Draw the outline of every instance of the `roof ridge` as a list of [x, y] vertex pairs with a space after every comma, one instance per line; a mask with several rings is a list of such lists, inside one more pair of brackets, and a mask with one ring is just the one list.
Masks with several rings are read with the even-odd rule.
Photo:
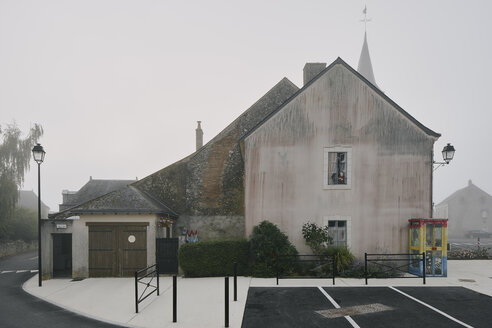
[[338, 64], [340, 64], [345, 67], [369, 86], [373, 90], [404, 116], [412, 122], [426, 134], [436, 138], [440, 137], [442, 135], [426, 127], [401, 107], [361, 74], [354, 69], [341, 58], [337, 56], [337, 59], [319, 73], [289, 98], [275, 110], [268, 115], [253, 128], [239, 139], [240, 142], [244, 140], [263, 124], [282, 109], [306, 89], [328, 71]]

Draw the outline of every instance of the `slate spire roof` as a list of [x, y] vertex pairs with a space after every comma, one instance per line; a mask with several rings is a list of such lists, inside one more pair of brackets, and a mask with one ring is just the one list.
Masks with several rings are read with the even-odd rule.
[[367, 38], [367, 34], [365, 31], [364, 36], [364, 40], [362, 50], [361, 49], [361, 54], [359, 59], [357, 71], [375, 86], [379, 88], [376, 84], [374, 75], [371, 61], [368, 47]]

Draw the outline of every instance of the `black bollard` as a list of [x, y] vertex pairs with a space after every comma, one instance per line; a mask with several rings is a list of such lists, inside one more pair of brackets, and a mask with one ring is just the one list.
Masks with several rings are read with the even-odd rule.
[[365, 267], [364, 271], [365, 281], [365, 285], [368, 285], [368, 273], [367, 268], [368, 270], [367, 265], [367, 253], [365, 253]]
[[225, 327], [229, 327], [229, 278], [227, 275], [225, 278]]
[[177, 322], [177, 277], [175, 274], [173, 277], [173, 322]]
[[156, 269], [157, 285], [157, 294], [159, 297], [160, 293], [159, 280], [159, 271], [158, 264], [156, 264], [155, 271]]
[[237, 262], [234, 262], [234, 301], [237, 301]]
[[134, 275], [135, 279], [135, 302], [136, 312], [137, 314], [139, 310], [138, 305], [139, 301], [138, 303], [138, 273], [136, 270]]

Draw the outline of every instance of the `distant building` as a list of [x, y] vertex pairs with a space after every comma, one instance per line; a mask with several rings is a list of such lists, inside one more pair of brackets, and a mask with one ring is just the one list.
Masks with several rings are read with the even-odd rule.
[[[38, 196], [32, 191], [24, 190], [20, 190], [19, 192], [19, 196], [17, 204], [17, 207], [23, 207], [31, 210], [37, 214], [38, 212]], [[50, 208], [41, 201], [41, 218], [46, 219], [48, 218], [48, 214]]]
[[463, 238], [470, 231], [482, 231], [492, 233], [492, 196], [474, 184], [469, 179], [468, 186], [455, 192], [434, 207], [434, 217], [439, 218], [448, 218], [448, 236], [452, 238]]

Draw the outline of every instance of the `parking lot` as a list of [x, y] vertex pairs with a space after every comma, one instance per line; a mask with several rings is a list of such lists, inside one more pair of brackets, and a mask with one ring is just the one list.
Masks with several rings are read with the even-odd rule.
[[242, 328], [263, 327], [448, 327], [490, 327], [492, 320], [492, 297], [461, 287], [426, 287], [251, 287], [249, 290], [242, 324]]

